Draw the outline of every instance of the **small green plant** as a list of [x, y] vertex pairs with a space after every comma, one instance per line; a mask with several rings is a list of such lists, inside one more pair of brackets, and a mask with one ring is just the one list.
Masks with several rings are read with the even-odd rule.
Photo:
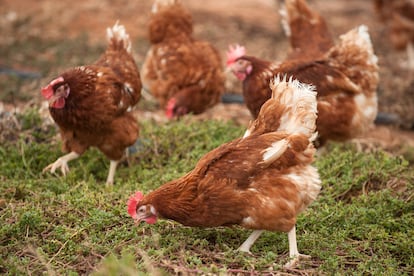
[[25, 211], [21, 216], [18, 223], [19, 230], [22, 232], [27, 232], [27, 233], [39, 230], [42, 222], [42, 217], [38, 212], [34, 211]]

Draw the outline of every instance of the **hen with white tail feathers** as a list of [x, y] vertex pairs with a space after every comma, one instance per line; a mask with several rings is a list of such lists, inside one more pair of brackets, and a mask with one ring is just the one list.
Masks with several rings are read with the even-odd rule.
[[353, 29], [341, 36], [338, 42], [327, 51], [316, 55], [311, 59], [303, 53], [307, 50], [302, 48], [302, 55], [298, 55], [293, 59], [288, 59], [282, 62], [271, 62], [252, 56], [247, 55], [243, 47], [232, 47], [228, 53], [227, 65], [239, 79], [243, 81], [243, 93], [246, 104], [252, 115], [256, 117], [261, 107], [271, 95], [271, 90], [268, 85], [271, 78], [277, 74], [284, 74], [292, 76], [301, 82], [314, 85], [317, 91], [317, 101], [318, 117], [316, 122], [318, 134], [316, 145], [323, 146], [328, 140], [344, 141], [356, 138], [366, 132], [372, 127], [377, 114], [377, 90], [379, 79], [379, 73], [378, 60], [374, 52], [367, 27], [362, 25]]
[[288, 232], [290, 262], [286, 265], [292, 267], [301, 255], [297, 251], [295, 226], [297, 215], [316, 199], [321, 187], [319, 175], [316, 168], [312, 166], [315, 150], [312, 141], [315, 136], [316, 104], [316, 93], [311, 86], [302, 84], [295, 80], [276, 77], [272, 82], [271, 87], [273, 91], [272, 97], [263, 105], [258, 117], [250, 126], [244, 137], [229, 142], [211, 151], [200, 159], [193, 170], [180, 178], [166, 183], [144, 197], [141, 192], [137, 192], [128, 200], [128, 211], [135, 221], [144, 221], [151, 224], [156, 222], [157, 218], [172, 219], [186, 226], [203, 227], [238, 225], [255, 230], [238, 250], [248, 251], [263, 230]]

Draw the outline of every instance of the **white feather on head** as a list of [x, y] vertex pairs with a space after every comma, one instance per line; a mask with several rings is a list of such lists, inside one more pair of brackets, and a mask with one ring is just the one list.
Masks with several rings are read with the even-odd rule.
[[[361, 25], [357, 27], [340, 36], [341, 44], [347, 45], [351, 45], [353, 44], [361, 48], [368, 53], [369, 57], [367, 61], [371, 64], [377, 66], [378, 62], [378, 57], [375, 55], [373, 47], [368, 28], [366, 25]], [[362, 50], [361, 53], [363, 52]]]

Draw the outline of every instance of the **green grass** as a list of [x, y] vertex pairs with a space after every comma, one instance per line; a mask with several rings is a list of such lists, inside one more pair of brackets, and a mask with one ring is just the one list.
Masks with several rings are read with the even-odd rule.
[[[55, 130], [38, 130], [36, 136], [31, 132], [23, 131], [18, 139], [0, 146], [0, 265], [0, 273], [12, 275], [74, 275], [94, 273], [98, 275], [144, 275], [180, 273], [227, 273], [232, 274], [253, 272], [262, 273], [280, 270], [287, 259], [288, 251], [287, 235], [282, 233], [265, 232], [252, 248], [252, 256], [235, 251], [251, 232], [238, 227], [209, 229], [189, 228], [174, 222], [161, 220], [155, 225], [135, 225], [126, 212], [126, 202], [131, 193], [138, 189], [148, 192], [165, 182], [180, 176], [191, 169], [202, 155], [221, 144], [241, 135], [244, 129], [229, 123], [206, 121], [193, 123], [188, 118], [180, 121], [159, 125], [149, 121], [141, 123], [141, 144], [129, 167], [124, 162], [118, 169], [113, 187], [105, 187], [104, 183], [108, 169], [109, 161], [97, 150], [90, 150], [77, 160], [70, 162], [71, 172], [65, 177], [40, 173], [44, 167], [61, 155], [59, 143], [54, 142]], [[318, 199], [298, 218], [297, 231], [299, 251], [312, 256], [311, 260], [303, 262], [298, 269], [284, 272], [304, 275], [315, 274], [338, 275], [412, 275], [414, 271], [414, 200], [413, 173], [409, 163], [402, 158], [379, 151], [368, 153], [357, 152], [352, 145], [330, 144], [327, 151], [316, 160], [323, 182], [323, 189]], [[18, 118], [27, 129], [39, 123], [35, 113], [30, 110]]]

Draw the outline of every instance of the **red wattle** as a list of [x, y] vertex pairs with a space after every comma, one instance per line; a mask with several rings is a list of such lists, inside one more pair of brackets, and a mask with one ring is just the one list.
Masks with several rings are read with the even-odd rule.
[[63, 98], [58, 98], [52, 105], [53, 108], [61, 109], [62, 108], [65, 106], [65, 99]]

